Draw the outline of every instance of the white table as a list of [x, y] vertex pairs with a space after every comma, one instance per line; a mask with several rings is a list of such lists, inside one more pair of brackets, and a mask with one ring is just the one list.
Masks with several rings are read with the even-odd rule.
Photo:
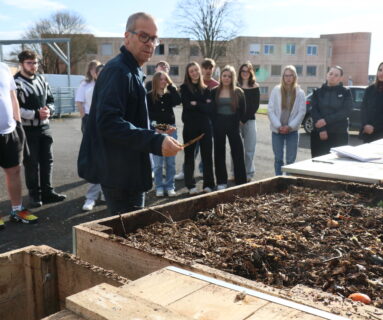
[[[362, 162], [348, 158], [341, 158], [333, 154], [328, 154], [323, 156], [290, 164], [282, 167], [282, 171], [292, 175], [305, 176], [348, 181], [375, 184], [383, 184], [383, 159], [372, 162]], [[377, 152], [383, 152], [383, 139], [372, 143]]]

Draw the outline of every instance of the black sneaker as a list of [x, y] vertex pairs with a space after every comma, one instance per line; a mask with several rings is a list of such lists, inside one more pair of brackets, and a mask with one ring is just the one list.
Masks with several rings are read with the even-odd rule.
[[39, 195], [35, 196], [30, 196], [29, 199], [29, 203], [30, 207], [37, 208], [37, 207], [41, 207], [42, 205], [42, 203], [41, 196]]
[[59, 194], [53, 191], [50, 193], [46, 194], [42, 194], [42, 203], [45, 204], [51, 203], [60, 202], [66, 199], [67, 196], [63, 194]]

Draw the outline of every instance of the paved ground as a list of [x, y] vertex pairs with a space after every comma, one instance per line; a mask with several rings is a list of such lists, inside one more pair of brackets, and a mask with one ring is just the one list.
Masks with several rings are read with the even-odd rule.
[[[108, 216], [105, 205], [100, 204], [91, 212], [82, 212], [81, 208], [84, 200], [87, 184], [77, 176], [76, 161], [81, 140], [80, 121], [79, 117], [75, 115], [51, 121], [54, 137], [54, 152], [55, 160], [53, 181], [57, 191], [68, 195], [67, 201], [57, 204], [46, 205], [32, 211], [41, 218], [37, 225], [24, 225], [10, 222], [6, 223], [6, 229], [0, 232], [0, 253], [32, 244], [36, 245], [45, 244], [64, 251], [72, 252], [72, 226], [88, 221], [102, 218]], [[267, 115], [257, 115], [257, 148], [255, 161], [256, 167], [256, 180], [274, 176], [273, 161], [273, 156], [271, 148], [271, 137]], [[0, 170], [0, 215], [6, 215], [10, 209], [10, 204], [8, 200], [4, 182], [4, 174]], [[300, 146], [297, 160], [310, 159], [309, 136], [301, 131]], [[156, 198], [152, 189], [147, 195], [146, 205], [150, 206], [167, 202], [170, 198]], [[187, 197], [186, 189], [182, 181], [176, 183], [176, 188], [179, 195], [176, 199]], [[183, 160], [183, 154], [177, 157], [177, 170], [181, 168]], [[176, 107], [177, 123], [181, 124], [180, 118], [181, 108]], [[28, 203], [26, 188], [23, 188], [24, 204]], [[358, 144], [356, 137], [352, 137], [351, 144]], [[202, 181], [199, 177], [198, 188], [202, 190]], [[226, 161], [229, 163], [229, 153]], [[182, 125], [179, 129], [182, 133]]]

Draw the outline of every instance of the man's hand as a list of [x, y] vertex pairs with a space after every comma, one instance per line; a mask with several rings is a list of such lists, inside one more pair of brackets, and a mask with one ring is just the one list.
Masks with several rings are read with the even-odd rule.
[[50, 109], [46, 106], [40, 109], [39, 110], [39, 116], [41, 120], [44, 120], [49, 118], [50, 116]]
[[169, 136], [166, 136], [162, 144], [162, 156], [170, 157], [171, 156], [175, 156], [179, 151], [183, 150], [183, 148], [181, 144], [175, 139]]
[[315, 127], [317, 128], [321, 128], [325, 126], [326, 126], [327, 123], [326, 123], [325, 119], [320, 119], [315, 123]]
[[374, 127], [371, 125], [365, 125], [363, 128], [363, 133], [370, 134], [372, 134], [374, 131]]
[[191, 101], [190, 103], [192, 106], [196, 106], [197, 104], [197, 102], [195, 101]]
[[320, 140], [327, 140], [328, 138], [328, 136], [327, 131], [321, 131], [319, 134]]

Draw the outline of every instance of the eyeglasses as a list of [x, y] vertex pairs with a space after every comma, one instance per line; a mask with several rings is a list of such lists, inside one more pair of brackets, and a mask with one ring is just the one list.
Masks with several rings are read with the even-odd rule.
[[145, 44], [151, 41], [154, 46], [158, 46], [160, 43], [160, 42], [157, 36], [150, 36], [144, 32], [140, 32], [130, 31], [129, 32], [137, 36], [140, 42], [144, 43]]
[[283, 76], [287, 78], [294, 77], [294, 75], [292, 74], [284, 74]]
[[26, 63], [24, 64], [31, 65], [37, 65], [40, 63], [33, 61], [27, 61], [23, 63]]
[[246, 70], [245, 70], [241, 70], [241, 73], [245, 73], [246, 74], [250, 72]]

